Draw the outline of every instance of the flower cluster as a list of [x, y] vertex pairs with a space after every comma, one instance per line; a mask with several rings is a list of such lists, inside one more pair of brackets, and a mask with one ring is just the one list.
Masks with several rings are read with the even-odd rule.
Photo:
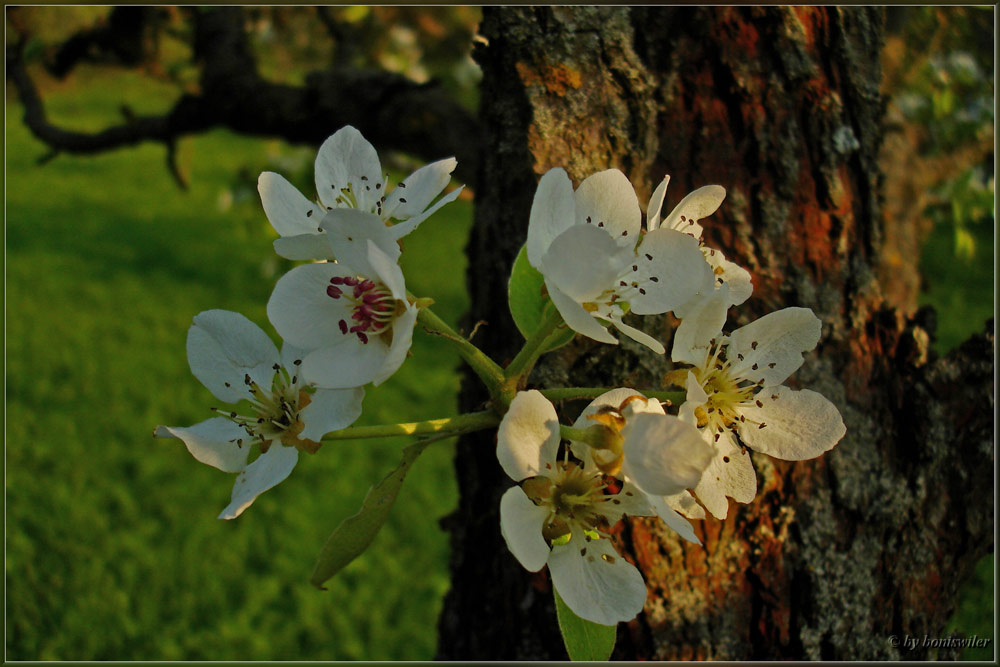
[[[247, 409], [212, 409], [221, 415], [187, 428], [158, 426], [153, 435], [182, 440], [196, 460], [237, 475], [231, 502], [219, 516], [230, 520], [240, 515], [258, 495], [284, 480], [296, 465], [299, 451], [316, 453], [325, 434], [350, 426], [360, 416], [365, 384], [381, 384], [401, 366], [409, 351], [418, 310], [407, 294], [399, 263], [401, 238], [462, 191], [460, 187], [438, 199], [457, 163], [452, 157], [423, 167], [391, 189], [373, 147], [350, 125], [325, 140], [315, 160], [316, 202], [310, 201], [280, 175], [266, 171], [259, 176], [258, 187], [265, 214], [279, 236], [274, 243], [275, 251], [284, 258], [316, 261], [296, 267], [279, 279], [267, 305], [268, 318], [284, 342], [281, 353], [261, 329], [240, 314], [214, 309], [197, 315], [188, 333], [187, 350], [191, 370], [216, 398], [227, 403], [249, 402]], [[248, 464], [252, 449], [258, 456]]]
[[[181, 440], [197, 460], [237, 476], [230, 502], [219, 518], [237, 518], [259, 495], [288, 477], [302, 452], [317, 453], [324, 439], [396, 434], [431, 435], [433, 439], [497, 425], [496, 457], [513, 484], [499, 500], [500, 530], [514, 558], [533, 573], [546, 567], [563, 602], [581, 619], [606, 626], [631, 619], [643, 609], [647, 593], [641, 572], [615, 549], [615, 525], [625, 516], [656, 517], [690, 543], [701, 544], [692, 520], [727, 517], [730, 499], [752, 502], [758, 485], [749, 450], [787, 460], [811, 459], [834, 447], [846, 432], [838, 409], [818, 392], [784, 386], [820, 341], [822, 324], [809, 308], [785, 308], [725, 333], [729, 309], [747, 301], [753, 290], [750, 273], [703, 243], [701, 221], [721, 207], [726, 191], [719, 185], [704, 186], [685, 196], [667, 216], [661, 216], [669, 178], [658, 184], [643, 214], [631, 182], [615, 168], [587, 176], [576, 189], [565, 171], [556, 167], [542, 176], [531, 208], [526, 244], [511, 276], [512, 315], [533, 313], [531, 322], [517, 321], [528, 341], [505, 370], [425, 309], [430, 300], [409, 295], [399, 263], [402, 238], [462, 190], [442, 194], [457, 163], [449, 158], [423, 167], [392, 188], [373, 147], [353, 128], [345, 127], [321, 144], [315, 163], [316, 201], [309, 200], [280, 175], [265, 171], [257, 181], [264, 212], [278, 235], [273, 248], [282, 257], [303, 262], [278, 279], [267, 305], [267, 317], [283, 341], [281, 351], [260, 328], [238, 313], [211, 309], [196, 316], [186, 338], [191, 371], [217, 399], [233, 407], [211, 408], [219, 415], [190, 427], [156, 427], [155, 436]], [[672, 336], [671, 363], [664, 385], [677, 387], [673, 402], [662, 402], [664, 388], [584, 390], [592, 401], [571, 425], [560, 425], [556, 407], [541, 390], [527, 389], [528, 375], [541, 352], [576, 332], [601, 343], [619, 344], [609, 327], [663, 356], [668, 352], [660, 338], [636, 327], [636, 316], [668, 313], [680, 321]], [[365, 386], [386, 382], [408, 358], [416, 321], [454, 345], [491, 392], [486, 412], [381, 428], [350, 428], [361, 414]], [[426, 442], [384, 479], [376, 504], [393, 501], [406, 468]], [[334, 571], [357, 555], [333, 538], [323, 550], [333, 554], [317, 572]], [[369, 511], [368, 501], [346, 530], [385, 519], [385, 511]], [[514, 308], [514, 293], [535, 302]]]
[[638, 571], [615, 552], [608, 530], [624, 515], [657, 516], [687, 541], [701, 544], [688, 519], [726, 518], [729, 497], [746, 504], [755, 498], [757, 482], [748, 449], [786, 460], [811, 459], [834, 447], [846, 432], [839, 411], [829, 400], [811, 390], [793, 390], [781, 384], [803, 363], [803, 355], [818, 344], [822, 322], [807, 308], [787, 308], [723, 335], [728, 308], [744, 303], [752, 294], [751, 274], [703, 243], [701, 220], [718, 210], [726, 194], [720, 185], [703, 186], [683, 198], [666, 218], [660, 218], [668, 177], [655, 190], [646, 209], [645, 229], [635, 193], [624, 174], [612, 169], [586, 177], [575, 191], [566, 173], [557, 167], [542, 176], [532, 205], [526, 248], [530, 264], [543, 275], [545, 289], [567, 325], [580, 334], [604, 343], [617, 344], [606, 324], [661, 354], [667, 351], [657, 339], [622, 321], [628, 312], [638, 315], [671, 312], [682, 321], [674, 333], [671, 359], [677, 366], [664, 380], [685, 390], [677, 416], [666, 414], [661, 403], [629, 388], [613, 389], [596, 398], [565, 433], [569, 444], [563, 447], [555, 408], [538, 391], [519, 392], [500, 424], [497, 455], [506, 473], [518, 484], [501, 499], [501, 530], [513, 555], [530, 571], [548, 565], [554, 585], [568, 606], [580, 617], [603, 625], [631, 619], [642, 607], [646, 595]]

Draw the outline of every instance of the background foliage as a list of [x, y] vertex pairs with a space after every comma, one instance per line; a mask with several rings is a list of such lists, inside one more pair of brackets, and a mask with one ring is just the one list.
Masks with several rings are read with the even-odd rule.
[[[288, 481], [265, 494], [236, 522], [214, 519], [228, 499], [233, 477], [194, 462], [178, 441], [153, 441], [155, 424], [186, 425], [205, 419], [214, 400], [188, 371], [183, 342], [193, 314], [212, 307], [238, 310], [271, 331], [263, 311], [273, 283], [287, 266], [271, 252], [271, 233], [254, 190], [259, 171], [278, 170], [310, 193], [313, 149], [216, 132], [183, 141], [180, 159], [192, 186], [181, 194], [164, 166], [162, 148], [149, 145], [88, 158], [60, 157], [39, 166], [46, 149], [20, 123], [21, 108], [8, 87], [6, 107], [6, 658], [13, 659], [121, 660], [424, 659], [434, 655], [437, 613], [447, 586], [447, 541], [439, 523], [457, 503], [449, 443], [435, 444], [415, 465], [386, 527], [369, 551], [318, 592], [306, 582], [316, 555], [332, 528], [358, 508], [367, 489], [398, 461], [402, 440], [345, 442], [303, 459]], [[971, 8], [912, 8], [890, 18], [890, 34], [908, 55], [907, 66], [888, 70], [885, 88], [908, 127], [920, 133], [919, 154], [945, 162], [917, 224], [926, 226], [921, 302], [938, 308], [936, 350], [943, 353], [980, 328], [993, 311], [994, 220], [992, 155], [969, 149], [993, 138], [993, 55], [980, 44], [983, 30], [992, 31], [992, 14]], [[390, 68], [420, 81], [434, 76], [469, 105], [475, 105], [477, 73], [467, 54], [478, 11], [470, 8], [328, 8], [353, 30], [336, 35], [318, 8], [255, 8], [250, 12], [254, 41], [265, 75], [293, 82], [316, 64], [339, 58], [359, 66]], [[115, 121], [123, 104], [137, 113], [156, 113], [197, 80], [179, 13], [166, 8], [162, 32], [142, 65], [127, 70], [96, 62], [79, 66], [63, 81], [46, 75], [41, 66], [65, 37], [104, 19], [106, 7], [33, 7], [19, 18], [33, 29], [32, 59], [52, 119], [75, 129], [95, 130]], [[466, 307], [463, 248], [471, 220], [471, 204], [452, 203], [405, 240], [404, 269], [412, 292], [435, 297], [437, 313], [455, 323]], [[413, 358], [384, 386], [368, 392], [362, 424], [454, 414], [458, 389], [457, 360], [437, 339], [417, 333]], [[993, 636], [992, 556], [981, 563], [952, 625], [967, 635]]]

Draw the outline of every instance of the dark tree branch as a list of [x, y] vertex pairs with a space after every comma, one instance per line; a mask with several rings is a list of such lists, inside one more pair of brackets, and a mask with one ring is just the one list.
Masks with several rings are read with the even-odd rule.
[[117, 6], [112, 9], [105, 23], [76, 33], [62, 43], [51, 59], [46, 61], [45, 66], [49, 73], [61, 79], [66, 77], [76, 65], [83, 61], [100, 62], [109, 60], [128, 66], [138, 66], [154, 55], [156, 47], [155, 25], [160, 8], [146, 6]]
[[317, 145], [342, 125], [355, 125], [377, 148], [407, 152], [429, 160], [455, 155], [459, 162], [456, 178], [474, 186], [479, 156], [480, 136], [478, 121], [436, 84], [419, 84], [394, 73], [345, 67], [312, 72], [302, 87], [269, 82], [260, 76], [245, 32], [243, 11], [239, 6], [193, 11], [195, 58], [203, 65], [199, 94], [183, 94], [169, 111], [159, 116], [140, 116], [95, 133], [69, 131], [48, 121], [42, 100], [23, 60], [23, 43], [7, 46], [7, 77], [14, 85], [25, 107], [24, 121], [33, 134], [55, 152], [94, 154], [153, 140], [168, 146], [182, 137], [220, 127], [251, 136], [278, 137], [294, 143]]

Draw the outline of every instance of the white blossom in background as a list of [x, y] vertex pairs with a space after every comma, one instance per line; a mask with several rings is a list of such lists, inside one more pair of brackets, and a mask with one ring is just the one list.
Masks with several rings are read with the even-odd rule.
[[[213, 408], [220, 416], [186, 427], [157, 426], [154, 436], [180, 439], [198, 461], [237, 475], [230, 503], [218, 517], [232, 519], [240, 515], [260, 494], [284, 480], [296, 465], [299, 451], [316, 452], [325, 433], [347, 427], [360, 416], [364, 391], [360, 388], [338, 389], [316, 389], [305, 382], [299, 373], [300, 351], [286, 344], [280, 354], [271, 339], [256, 325], [238, 313], [222, 310], [209, 310], [196, 315], [187, 336], [187, 355], [192, 372], [218, 400], [234, 404], [248, 399], [251, 411], [242, 414], [234, 410]], [[253, 445], [260, 455], [248, 463]]]
[[[602, 424], [621, 434], [623, 440], [620, 467], [621, 479], [635, 485], [646, 494], [648, 502], [662, 520], [682, 537], [690, 542], [701, 544], [689, 522], [683, 518], [704, 519], [706, 514], [687, 489], [695, 489], [714, 454], [714, 448], [705, 442], [698, 429], [674, 416], [666, 414], [660, 402], [655, 399], [649, 399], [633, 389], [617, 388], [599, 396], [584, 409], [574, 424], [574, 428], [585, 429], [595, 423]], [[571, 441], [573, 454], [584, 461], [594, 460], [603, 470], [616, 462], [610, 455], [580, 442]]]
[[834, 447], [847, 431], [837, 407], [820, 394], [807, 389], [793, 390], [781, 384], [803, 364], [803, 353], [813, 349], [820, 339], [821, 323], [810, 309], [791, 307], [771, 313], [725, 336], [697, 341], [675, 341], [672, 351], [673, 362], [690, 364], [693, 368], [670, 372], [671, 382], [685, 387], [687, 395], [679, 417], [701, 429], [703, 436], [716, 447], [715, 456], [695, 490], [698, 499], [717, 518], [724, 519], [728, 512], [727, 495], [742, 503], [750, 502], [756, 494], [756, 476], [749, 454], [737, 444], [736, 435], [747, 448], [784, 460], [802, 460], [814, 458]]
[[273, 172], [262, 172], [258, 180], [258, 189], [267, 218], [281, 237], [273, 242], [278, 255], [294, 260], [335, 259], [335, 254], [325, 238], [331, 222], [325, 220], [328, 212], [344, 209], [364, 214], [371, 221], [386, 225], [393, 240], [397, 240], [414, 230], [420, 223], [443, 206], [458, 197], [461, 187], [432, 202], [446, 187], [457, 164], [454, 158], [443, 159], [422, 167], [392, 189], [389, 185], [388, 174], [384, 173], [375, 149], [354, 127], [346, 126], [325, 140], [316, 155], [314, 176], [318, 201], [310, 201], [282, 176]]
[[306, 380], [320, 387], [337, 389], [361, 386], [371, 382], [377, 385], [389, 378], [404, 362], [410, 348], [418, 310], [407, 298], [403, 275], [394, 257], [387, 255], [367, 233], [375, 228], [362, 224], [356, 227], [339, 228], [327, 238], [339, 259], [335, 262], [305, 264], [292, 269], [277, 282], [267, 305], [268, 317], [284, 340], [306, 351], [301, 370]]
[[653, 515], [642, 491], [625, 482], [616, 494], [608, 491], [608, 478], [593, 464], [580, 464], [558, 456], [560, 434], [557, 416], [553, 406], [539, 391], [518, 392], [500, 424], [497, 439], [497, 456], [505, 472], [520, 485], [506, 491], [500, 502], [501, 530], [510, 551], [527, 570], [535, 572], [548, 565], [554, 587], [570, 609], [579, 617], [599, 624], [612, 625], [634, 618], [643, 607], [647, 588], [639, 571], [616, 552], [606, 531], [624, 515]]
[[661, 343], [654, 338], [624, 323], [622, 319], [627, 311], [641, 315], [665, 313], [711, 293], [714, 289], [714, 274], [699, 249], [698, 239], [666, 227], [642, 233], [642, 216], [634, 190], [625, 175], [616, 169], [596, 173], [583, 180], [575, 192], [564, 169], [554, 168], [541, 177], [532, 205], [527, 236], [528, 262], [543, 275], [549, 295], [568, 326], [579, 333], [601, 342], [616, 344], [617, 340], [600, 320], [610, 322], [621, 332], [658, 353], [666, 352]]

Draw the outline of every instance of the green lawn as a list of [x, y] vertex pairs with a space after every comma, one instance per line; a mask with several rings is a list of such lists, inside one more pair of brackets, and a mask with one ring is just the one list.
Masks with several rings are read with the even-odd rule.
[[[218, 132], [185, 141], [182, 153], [192, 181], [189, 192], [178, 191], [165, 168], [163, 147], [149, 145], [90, 158], [61, 156], [41, 168], [34, 161], [46, 151], [23, 127], [17, 103], [7, 103], [6, 301], [7, 347], [6, 517], [7, 655], [9, 659], [117, 660], [426, 659], [434, 654], [438, 613], [447, 584], [447, 537], [437, 524], [458, 502], [452, 466], [453, 442], [434, 444], [415, 465], [387, 525], [369, 551], [319, 592], [308, 583], [315, 557], [333, 527], [359, 508], [366, 491], [398, 462], [404, 440], [343, 442], [302, 458], [289, 480], [263, 495], [242, 517], [229, 523], [214, 518], [227, 503], [234, 477], [195, 462], [180, 441], [152, 439], [155, 424], [188, 425], [212, 416], [208, 408], [217, 402], [188, 371], [184, 345], [191, 318], [204, 309], [225, 308], [243, 313], [271, 332], [264, 306], [282, 267], [274, 260], [267, 223], [255, 195], [224, 210], [219, 205], [241, 168], [254, 179], [261, 169], [277, 169], [268, 157], [303, 154], [303, 150]], [[407, 239], [404, 263], [410, 291], [437, 299], [436, 312], [453, 323], [466, 307], [463, 249], [471, 219], [471, 206], [459, 201], [446, 207]], [[412, 358], [390, 382], [366, 394], [364, 424], [455, 414], [458, 358], [437, 339], [417, 333]], [[169, 101], [172, 93], [126, 74], [109, 86], [83, 70], [74, 84], [64, 84], [49, 95], [52, 117], [78, 128], [98, 128], [124, 100], [146, 113]]]

